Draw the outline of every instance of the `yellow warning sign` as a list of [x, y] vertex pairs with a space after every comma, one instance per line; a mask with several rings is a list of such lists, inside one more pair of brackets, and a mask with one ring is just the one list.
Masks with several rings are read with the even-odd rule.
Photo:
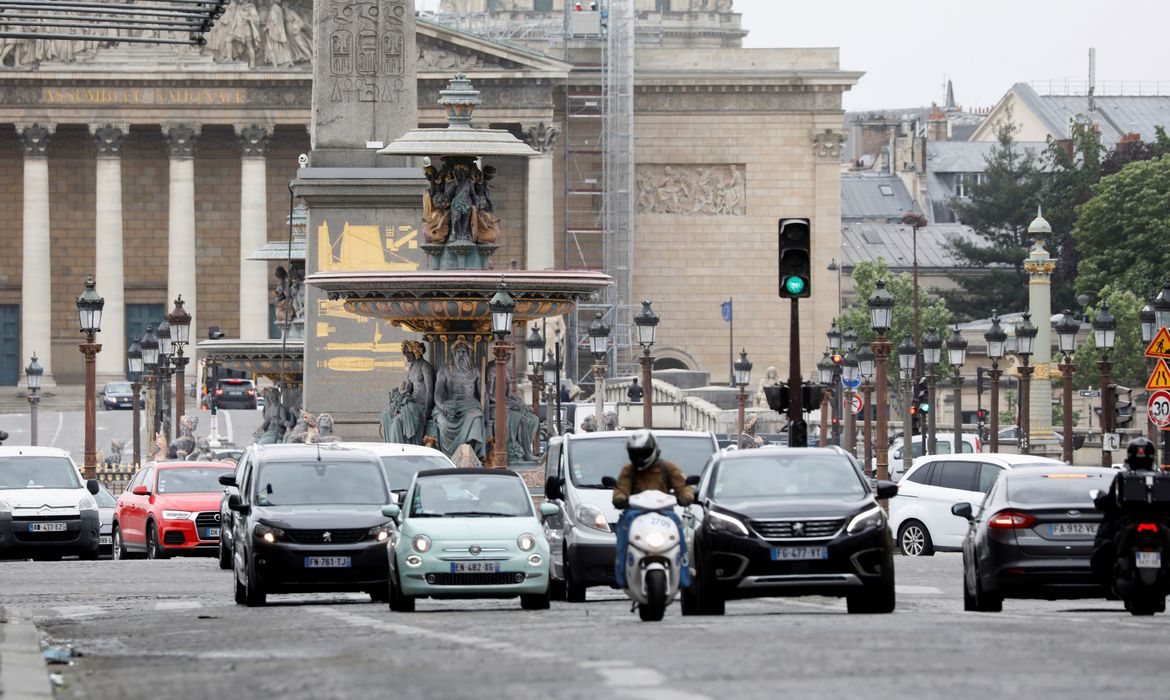
[[1165, 359], [1160, 358], [1145, 387], [1149, 390], [1170, 389], [1170, 367], [1168, 367]]
[[1145, 350], [1144, 355], [1148, 357], [1170, 358], [1170, 331], [1163, 327], [1159, 331]]

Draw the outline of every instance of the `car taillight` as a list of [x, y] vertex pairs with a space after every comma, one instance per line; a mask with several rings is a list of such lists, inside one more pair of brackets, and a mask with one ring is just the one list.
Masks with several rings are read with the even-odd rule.
[[217, 388], [215, 393], [216, 393], [217, 396], [219, 396], [223, 394], [223, 389]]
[[994, 515], [988, 522], [989, 528], [1004, 529], [1010, 529], [1027, 528], [1034, 524], [1037, 520], [1032, 516], [1012, 511], [1005, 510]]
[[249, 389], [245, 392], [249, 395], [254, 395], [255, 391], [253, 389]]
[[1149, 531], [1150, 532], [1158, 532], [1158, 528], [1157, 524], [1153, 523], [1140, 523], [1137, 528], [1138, 533]]

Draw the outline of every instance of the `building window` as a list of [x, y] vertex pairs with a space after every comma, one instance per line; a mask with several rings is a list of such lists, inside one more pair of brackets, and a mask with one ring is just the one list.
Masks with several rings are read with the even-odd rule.
[[882, 196], [889, 197], [894, 197], [894, 192], [893, 188], [889, 185], [883, 185], [885, 184], [879, 186], [879, 189]]
[[553, 12], [553, 0], [534, 0], [534, 11], [539, 12]]
[[655, 7], [656, 11], [661, 12], [671, 12], [671, 0], [655, 0]]

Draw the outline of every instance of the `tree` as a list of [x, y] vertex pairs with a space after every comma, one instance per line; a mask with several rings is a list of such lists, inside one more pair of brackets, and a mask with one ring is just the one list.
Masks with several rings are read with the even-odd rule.
[[1156, 159], [1129, 163], [1116, 173], [1103, 178], [1094, 188], [1094, 197], [1079, 208], [1076, 225], [1072, 232], [1081, 255], [1076, 283], [1078, 291], [1092, 293], [1107, 287], [1130, 290], [1143, 300], [1157, 292], [1170, 270], [1170, 183], [1170, 154]]
[[[843, 310], [839, 323], [842, 330], [851, 329], [859, 333], [859, 346], [876, 338], [871, 328], [867, 299], [875, 292], [877, 280], [884, 280], [887, 289], [895, 300], [891, 329], [886, 336], [896, 347], [907, 334], [913, 337], [914, 318], [913, 283], [911, 275], [904, 273], [891, 273], [883, 258], [876, 261], [861, 262], [855, 266], [851, 275], [857, 299]], [[920, 290], [920, 330], [923, 335], [932, 327], [945, 339], [949, 336], [947, 329], [953, 316], [943, 301]], [[896, 350], [891, 359], [896, 374], [897, 361]]]
[[[1110, 313], [1117, 321], [1114, 348], [1108, 353], [1112, 364], [1110, 375], [1115, 383], [1131, 387], [1145, 387], [1146, 371], [1143, 354], [1146, 345], [1142, 342], [1138, 315], [1145, 301], [1131, 290], [1115, 286], [1106, 286], [1088, 310], [1088, 320], [1092, 322], [1102, 302], [1108, 303]], [[1075, 354], [1073, 383], [1075, 388], [1082, 389], [1100, 386], [1100, 371], [1096, 363], [1104, 354], [1097, 346], [1091, 336], [1079, 346]]]
[[1044, 164], [1043, 213], [1051, 225], [1053, 233], [1046, 246], [1051, 256], [1056, 259], [1057, 267], [1052, 279], [1052, 302], [1055, 309], [1074, 306], [1076, 295], [1075, 284], [1080, 256], [1072, 231], [1077, 221], [1077, 209], [1093, 197], [1093, 187], [1102, 177], [1102, 157], [1105, 151], [1098, 130], [1090, 124], [1078, 120], [1070, 126], [1070, 140], [1060, 141], [1050, 138], [1043, 160]]
[[984, 181], [972, 186], [970, 201], [954, 201], [953, 206], [961, 221], [972, 228], [979, 241], [956, 240], [948, 244], [961, 266], [980, 270], [980, 274], [959, 273], [953, 277], [960, 290], [943, 293], [951, 309], [961, 318], [984, 318], [991, 307], [1007, 311], [1027, 308], [1027, 278], [1023, 265], [1031, 243], [1027, 233], [1028, 224], [1035, 218], [1042, 182], [1037, 156], [1018, 147], [1013, 139], [1018, 129], [1009, 111], [1007, 117], [996, 129], [997, 144], [991, 151], [986, 165]]

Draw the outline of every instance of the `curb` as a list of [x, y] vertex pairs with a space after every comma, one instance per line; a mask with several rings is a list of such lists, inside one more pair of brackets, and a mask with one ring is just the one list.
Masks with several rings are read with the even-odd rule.
[[0, 698], [7, 700], [50, 700], [54, 697], [42, 653], [39, 633], [33, 622], [7, 617], [4, 609], [0, 607]]

